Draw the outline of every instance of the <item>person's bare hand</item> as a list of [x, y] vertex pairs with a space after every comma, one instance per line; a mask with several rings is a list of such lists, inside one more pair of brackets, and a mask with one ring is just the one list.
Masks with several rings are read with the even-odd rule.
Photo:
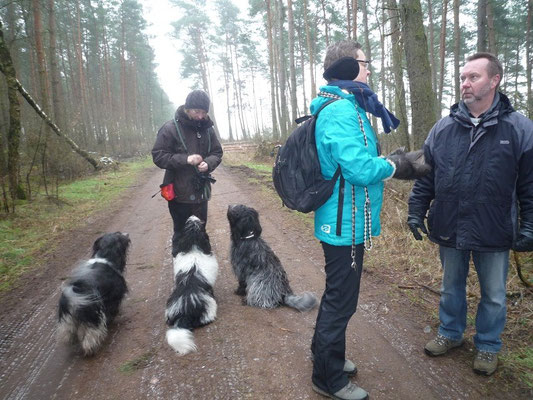
[[199, 172], [207, 172], [208, 170], [208, 164], [204, 161], [202, 161], [199, 165], [198, 163], [198, 168]]
[[189, 155], [187, 159], [187, 163], [194, 166], [197, 165], [198, 165], [203, 162], [203, 159], [201, 155], [197, 154], [191, 154], [193, 155]]

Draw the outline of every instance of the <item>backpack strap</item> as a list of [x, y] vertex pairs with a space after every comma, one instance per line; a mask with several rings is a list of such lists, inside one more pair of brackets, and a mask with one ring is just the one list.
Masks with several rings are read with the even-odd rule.
[[[188, 150], [185, 144], [181, 131], [177, 122], [176, 119], [172, 119], [175, 125], [178, 136], [184, 148], [188, 155]], [[207, 153], [210, 153], [211, 149], [211, 136], [214, 132], [214, 128], [210, 126], [207, 130], [208, 140], [208, 149]]]
[[[189, 153], [187, 147], [185, 143], [180, 129], [176, 119], [174, 118], [173, 117], [173, 121], [175, 125], [177, 133], [182, 145], [185, 150], [188, 155]], [[209, 142], [210, 144], [210, 141]]]

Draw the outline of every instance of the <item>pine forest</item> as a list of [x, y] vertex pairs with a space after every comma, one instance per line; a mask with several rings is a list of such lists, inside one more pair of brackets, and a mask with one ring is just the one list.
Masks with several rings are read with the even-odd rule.
[[[400, 127], [389, 135], [382, 134], [380, 123], [372, 122], [385, 150], [400, 146], [410, 149], [420, 148], [431, 127], [459, 98], [459, 72], [465, 57], [478, 51], [496, 53], [505, 68], [501, 89], [518, 111], [531, 118], [533, 114], [533, 100], [531, 88], [532, 40], [531, 33], [533, 0], [445, 0], [441, 1], [427, 0], [167, 0], [172, 14], [172, 34], [182, 61], [174, 70], [184, 84], [183, 90], [205, 89], [214, 100], [211, 114], [221, 140], [231, 142], [240, 140], [282, 143], [295, 126], [294, 119], [309, 112], [309, 102], [325, 82], [322, 77], [325, 49], [330, 43], [343, 39], [358, 40], [370, 62], [369, 84], [384, 105], [401, 120]], [[172, 116], [178, 104], [173, 104], [158, 78], [155, 67], [166, 60], [157, 60], [148, 35], [143, 0], [0, 0], [0, 180], [3, 211], [11, 211], [16, 198], [30, 199], [38, 189], [53, 197], [60, 182], [74, 179], [101, 167], [110, 158], [125, 158], [149, 153], [159, 127]]]

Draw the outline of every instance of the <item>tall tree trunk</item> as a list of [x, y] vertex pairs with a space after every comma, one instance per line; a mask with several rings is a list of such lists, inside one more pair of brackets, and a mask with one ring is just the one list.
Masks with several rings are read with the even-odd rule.
[[289, 63], [290, 85], [290, 96], [292, 116], [289, 126], [291, 132], [296, 126], [295, 120], [297, 117], [297, 91], [295, 59], [295, 29], [294, 25], [293, 4], [292, 0], [288, 0], [288, 41]]
[[433, 93], [431, 87], [431, 76], [426, 72], [430, 70], [428, 55], [427, 39], [424, 31], [422, 10], [419, 0], [400, 0], [400, 14], [402, 22], [402, 34], [406, 56], [410, 90], [412, 117], [412, 131], [414, 148], [417, 149], [421, 148], [428, 133], [436, 121], [435, 102]]
[[[367, 60], [372, 60], [373, 58], [371, 49], [369, 36], [370, 36], [368, 24], [368, 17], [367, 0], [362, 0], [361, 6], [363, 14], [364, 41], [364, 49]], [[372, 126], [377, 133], [377, 119], [372, 113], [371, 118]], [[374, 83], [373, 74], [370, 74], [368, 82], [370, 87], [374, 90]], [[367, 66], [370, 68], [370, 65]]]
[[408, 122], [403, 75], [403, 66], [402, 48], [400, 30], [398, 4], [397, 6], [396, 0], [388, 0], [388, 4], [390, 27], [390, 34], [392, 46], [392, 68], [394, 76], [395, 88], [395, 107], [397, 115], [401, 122], [398, 128], [398, 130], [402, 139], [402, 145], [406, 146], [408, 149], [412, 149], [409, 138]]
[[477, 17], [477, 52], [487, 52], [487, 31], [486, 33], [487, 19], [486, 17], [487, 13], [487, 0], [478, 0]]
[[329, 31], [329, 19], [327, 15], [325, 4], [325, 0], [320, 0], [320, 2], [322, 13], [322, 21], [324, 26], [324, 30], [326, 43], [326, 47], [329, 46], [330, 42]]
[[[304, 16], [304, 20], [306, 36], [308, 53], [309, 59], [309, 65], [311, 84], [311, 96], [312, 98], [316, 97], [317, 91], [314, 70], [314, 62], [315, 64], [314, 55], [314, 43], [311, 38], [309, 23], [308, 12], [308, 0], [304, 0], [304, 11], [303, 9]], [[267, 0], [268, 2], [271, 0]]]
[[270, 85], [271, 97], [271, 108], [272, 126], [273, 140], [276, 141], [280, 139], [280, 134], [278, 128], [277, 116], [276, 109], [276, 93], [274, 71], [274, 65], [275, 61], [274, 57], [273, 40], [273, 31], [271, 2], [272, 1], [266, 0], [267, 21], [267, 37], [269, 56]]
[[50, 45], [50, 63], [52, 98], [53, 112], [54, 118], [57, 122], [58, 126], [65, 128], [63, 120], [62, 105], [62, 94], [57, 57], [56, 31], [55, 10], [55, 0], [48, 0], [48, 5]]
[[230, 76], [231, 72], [230, 69], [231, 57], [229, 47], [230, 46], [229, 41], [229, 37], [227, 33], [226, 34], [225, 59], [223, 62], [223, 72], [225, 88], [226, 102], [227, 106], [226, 108], [228, 124], [228, 128], [229, 140], [232, 141], [234, 140], [232, 127], [231, 120], [232, 118], [230, 96]]
[[88, 106], [86, 89], [87, 87], [86, 83], [82, 47], [82, 38], [81, 15], [80, 5], [79, 0], [76, 0], [76, 36], [75, 45], [78, 69], [78, 74], [80, 97], [78, 100], [81, 106], [80, 110], [82, 119], [84, 122], [83, 126], [84, 134], [84, 139], [87, 144], [88, 137], [86, 130], [89, 129], [88, 119], [89, 115], [87, 111]]
[[490, 0], [487, 0], [486, 10], [487, 14], [487, 22], [488, 44], [488, 51], [496, 56], [498, 54], [497, 50], [496, 41], [496, 36], [494, 22], [494, 17], [492, 7]]
[[351, 39], [352, 37], [352, 31], [351, 22], [352, 18], [351, 13], [351, 2], [350, 0], [346, 0], [346, 13], [347, 31], [347, 35], [348, 39]]
[[278, 34], [279, 64], [280, 104], [281, 110], [280, 109], [281, 123], [281, 134], [284, 139], [288, 136], [288, 130], [289, 118], [286, 93], [287, 91], [286, 60], [284, 43], [283, 14], [283, 0], [279, 0], [279, 2], [276, 2], [277, 6], [277, 18]]
[[448, 1], [444, 0], [442, 6], [441, 32], [440, 43], [440, 61], [439, 80], [437, 108], [437, 119], [439, 114], [442, 107], [443, 88], [445, 71], [446, 45], [447, 18]]
[[428, 28], [429, 34], [429, 40], [430, 60], [432, 83], [433, 92], [437, 93], [437, 77], [436, 70], [435, 47], [434, 34], [433, 11], [433, 7], [432, 0], [428, 0], [428, 16], [429, 24]]
[[[299, 39], [299, 50], [300, 62], [300, 66], [302, 81], [302, 87], [303, 109], [303, 113], [307, 112], [307, 101], [306, 90], [305, 85], [306, 87], [305, 72], [305, 61], [304, 50], [305, 46], [302, 42], [303, 39], [300, 38], [304, 37], [300, 34], [298, 35]], [[300, 32], [301, 34], [301, 30], [300, 28]]]
[[[386, 35], [385, 31], [386, 27], [386, 22], [388, 19], [385, 14], [387, 0], [383, 0], [377, 5], [381, 10], [381, 23], [378, 23], [378, 27], [380, 34], [380, 44], [381, 54], [384, 55], [386, 54], [386, 41], [385, 43], [386, 38], [390, 33]], [[383, 104], [385, 104], [386, 92], [386, 74], [385, 61], [386, 57], [380, 57], [381, 67], [380, 77], [381, 87], [381, 97]], [[376, 91], [376, 88], [373, 89]], [[396, 8], [396, 12], [398, 11]]]
[[121, 20], [120, 33], [120, 41], [119, 45], [120, 51], [120, 76], [121, 104], [121, 116], [120, 120], [127, 126], [127, 122], [126, 109], [127, 109], [126, 102], [127, 98], [126, 93], [126, 71], [125, 48], [125, 24], [124, 11], [122, 11]]
[[[526, 60], [531, 60], [532, 55], [531, 52], [532, 45], [533, 13], [533, 0], [528, 0], [527, 26], [526, 39]], [[528, 115], [530, 119], [533, 119], [533, 104], [532, 81], [532, 69], [531, 62], [526, 62], [526, 69], [527, 91], [527, 99]]]
[[353, 18], [352, 29], [352, 37], [354, 41], [357, 41], [357, 20], [358, 4], [358, 0], [352, 0], [352, 14]]
[[454, 103], [458, 103], [460, 100], [460, 63], [461, 55], [460, 36], [459, 13], [459, 4], [460, 0], [453, 0], [454, 27], [454, 96], [455, 98]]
[[259, 124], [259, 119], [257, 109], [258, 111], [257, 101], [256, 88], [255, 90], [256, 85], [255, 70], [253, 64], [250, 68], [251, 78], [252, 88], [253, 110], [254, 110], [253, 117], [254, 117], [255, 135], [256, 138], [260, 138], [261, 130]]
[[[40, 5], [38, 0], [32, 0], [32, 10], [34, 18], [34, 24], [35, 48], [37, 56], [37, 60], [41, 102], [44, 112], [49, 114], [49, 94], [48, 90], [49, 86], [46, 67], [46, 61], [44, 51], [42, 34], [43, 30], [42, 26]], [[45, 136], [41, 154], [42, 170], [42, 176], [46, 194], [49, 195], [48, 191], [47, 176], [48, 165], [47, 156], [47, 146], [49, 138], [49, 131], [48, 127], [45, 127]]]
[[0, 18], [0, 70], [5, 76], [7, 87], [7, 94], [9, 102], [9, 127], [7, 137], [7, 146], [8, 150], [7, 161], [7, 168], [9, 192], [11, 200], [11, 211], [15, 212], [15, 203], [18, 184], [19, 158], [19, 150], [21, 130], [20, 108], [20, 104], [17, 93], [17, 84], [16, 71], [7, 45], [4, 39], [2, 20]]

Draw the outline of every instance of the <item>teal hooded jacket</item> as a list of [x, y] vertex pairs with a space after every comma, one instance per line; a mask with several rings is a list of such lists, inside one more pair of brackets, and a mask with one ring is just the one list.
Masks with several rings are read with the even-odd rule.
[[[341, 235], [337, 236], [337, 212], [338, 208], [340, 177], [337, 181], [332, 195], [315, 213], [315, 237], [321, 241], [336, 246], [350, 246], [352, 242], [352, 184], [355, 188], [355, 244], [361, 244], [364, 240], [364, 224], [365, 186], [367, 189], [370, 202], [371, 224], [371, 236], [380, 235], [380, 215], [383, 197], [383, 182], [394, 174], [394, 167], [384, 158], [378, 155], [378, 141], [364, 110], [359, 106], [353, 95], [335, 86], [321, 86], [320, 91], [332, 94], [343, 98], [326, 106], [320, 113], [316, 122], [315, 133], [317, 148], [322, 174], [325, 179], [331, 179], [340, 165], [345, 184], [341, 231]], [[320, 95], [311, 101], [310, 109], [312, 114], [316, 113], [320, 106], [331, 99]], [[364, 130], [363, 134], [358, 116], [359, 115], [363, 123]]]

